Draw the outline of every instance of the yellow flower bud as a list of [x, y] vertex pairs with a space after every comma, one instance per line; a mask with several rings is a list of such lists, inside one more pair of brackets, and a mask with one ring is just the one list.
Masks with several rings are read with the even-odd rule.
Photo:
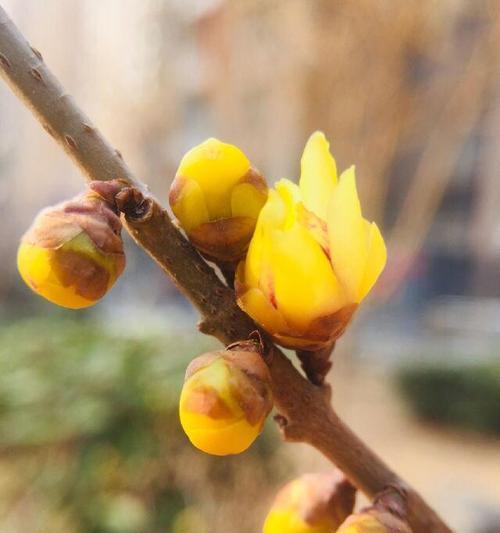
[[51, 302], [63, 307], [75, 309], [87, 307], [97, 302], [111, 287], [124, 269], [125, 259], [121, 237], [121, 224], [118, 217], [98, 193], [91, 191], [59, 205], [45, 209], [38, 214], [32, 225], [22, 238], [18, 251], [17, 259], [18, 269], [23, 280], [35, 292]]
[[315, 132], [306, 144], [301, 164], [301, 176], [299, 186], [285, 179], [278, 182], [260, 213], [255, 231], [245, 260], [241, 262], [237, 270], [236, 287], [239, 306], [270, 333], [278, 343], [290, 348], [308, 350], [317, 350], [337, 339], [344, 331], [359, 303], [365, 298], [385, 266], [386, 258], [385, 244], [377, 226], [363, 218], [356, 188], [354, 166], [348, 169], [337, 179], [336, 164], [329, 151], [329, 144], [322, 133]]
[[355, 498], [355, 489], [346, 479], [337, 472], [325, 474], [306, 474], [292, 481], [283, 487], [278, 494], [266, 518], [263, 529], [263, 533], [333, 533], [353, 510]]
[[173, 211], [192, 243], [209, 258], [227, 262], [239, 260], [244, 255], [253, 233], [258, 215], [267, 198], [267, 186], [264, 179], [251, 165], [244, 153], [235, 146], [223, 143], [216, 139], [210, 138], [189, 151], [182, 159], [171, 187], [169, 199]]
[[240, 453], [249, 447], [261, 431], [264, 422], [272, 407], [269, 371], [260, 354], [253, 351], [236, 348], [231, 350], [207, 353], [193, 360], [186, 371], [186, 379], [181, 393], [179, 409], [181, 425], [194, 446], [207, 453], [220, 456]]

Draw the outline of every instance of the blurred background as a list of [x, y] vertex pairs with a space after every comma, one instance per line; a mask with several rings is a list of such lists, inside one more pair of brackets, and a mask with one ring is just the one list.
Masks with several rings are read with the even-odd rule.
[[[334, 401], [340, 413], [375, 450], [416, 487], [459, 533], [500, 532], [500, 3], [495, 0], [239, 0], [3, 0], [4, 7], [80, 105], [165, 205], [170, 181], [184, 152], [211, 135], [238, 145], [271, 182], [282, 177], [297, 178], [302, 147], [312, 130], [324, 130], [341, 169], [355, 162], [364, 214], [381, 225], [389, 247], [389, 263], [377, 288], [335, 350]], [[15, 264], [17, 243], [38, 210], [79, 192], [84, 185], [76, 168], [2, 83], [0, 87], [0, 532], [5, 533], [213, 533], [257, 533], [276, 488], [296, 474], [329, 466], [314, 450], [302, 445], [282, 445], [271, 422], [252, 449], [239, 457], [212, 458], [192, 449], [177, 422], [177, 399], [186, 363], [216, 342], [195, 333], [196, 314], [148, 258], [127, 239], [127, 271], [102, 303], [87, 311], [62, 311], [34, 296], [20, 281]]]

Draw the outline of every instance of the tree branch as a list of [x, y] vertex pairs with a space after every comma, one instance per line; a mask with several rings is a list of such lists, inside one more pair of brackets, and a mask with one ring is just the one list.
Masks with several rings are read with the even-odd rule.
[[[77, 106], [45, 64], [39, 52], [32, 48], [0, 6], [0, 70], [4, 79], [18, 96], [32, 111], [44, 127], [85, 173], [88, 180], [102, 180], [121, 179], [131, 185], [118, 195], [117, 203], [125, 213], [125, 226], [133, 238], [175, 282], [179, 288], [192, 302], [202, 315], [201, 331], [214, 336], [226, 344], [248, 338], [257, 328], [253, 321], [237, 307], [233, 291], [224, 284], [212, 269], [184, 237], [158, 202], [146, 194], [146, 187], [136, 180], [118, 152], [104, 138], [88, 118]], [[330, 404], [329, 388], [316, 386], [305, 379], [278, 348], [262, 333], [267, 349], [266, 359], [272, 376], [274, 399], [285, 439], [309, 443], [342, 469], [352, 482], [370, 498], [390, 485], [400, 486], [407, 495], [410, 522], [415, 533], [446, 532], [450, 530], [416, 492], [409, 487], [376, 456], [335, 414]]]

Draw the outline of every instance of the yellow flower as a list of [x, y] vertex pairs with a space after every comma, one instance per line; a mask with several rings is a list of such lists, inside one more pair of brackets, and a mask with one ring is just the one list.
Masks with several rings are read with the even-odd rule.
[[45, 209], [38, 215], [30, 228], [22, 238], [18, 251], [17, 259], [18, 269], [23, 280], [35, 292], [51, 302], [63, 307], [76, 309], [90, 306], [97, 302], [111, 287], [124, 269], [125, 261], [122, 241], [120, 235], [121, 226], [119, 218], [96, 192], [89, 192], [57, 206]]
[[258, 353], [248, 351], [233, 350], [220, 352], [207, 353], [195, 359], [188, 367], [179, 405], [179, 414], [182, 427], [194, 446], [207, 453], [220, 456], [239, 453], [247, 449], [261, 432], [263, 424], [272, 407], [269, 370]]
[[354, 508], [355, 488], [335, 472], [330, 474], [306, 474], [290, 482], [280, 490], [266, 518], [263, 529], [263, 533], [333, 533]]
[[356, 188], [354, 167], [349, 168], [337, 178], [336, 164], [329, 150], [329, 144], [322, 133], [316, 132], [308, 140], [301, 160], [301, 176], [299, 186], [285, 179], [278, 182], [260, 213], [256, 228], [245, 260], [240, 263], [237, 273], [236, 286], [239, 306], [269, 332], [279, 344], [291, 348], [309, 350], [319, 349], [339, 337], [344, 331], [359, 303], [365, 298], [385, 266], [386, 258], [385, 244], [377, 226], [363, 218]]
[[252, 236], [258, 215], [267, 198], [267, 186], [263, 177], [251, 167], [250, 162], [242, 151], [233, 145], [223, 143], [216, 139], [210, 138], [189, 151], [182, 159], [171, 187], [169, 199], [173, 212], [193, 244], [209, 257], [222, 261], [236, 261], [243, 257]]

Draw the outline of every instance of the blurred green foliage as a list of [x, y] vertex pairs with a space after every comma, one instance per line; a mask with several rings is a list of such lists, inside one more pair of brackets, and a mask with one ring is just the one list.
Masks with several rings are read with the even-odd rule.
[[459, 366], [439, 365], [413, 367], [404, 369], [399, 372], [397, 380], [400, 391], [415, 413], [421, 418], [428, 421], [441, 423], [491, 434], [500, 434], [500, 360], [490, 362]]
[[[192, 449], [180, 427], [177, 414], [177, 403], [186, 365], [192, 358], [214, 344], [188, 333], [154, 334], [139, 338], [122, 333], [111, 333], [93, 321], [51, 320], [36, 319], [17, 322], [0, 328], [0, 531], [8, 531], [7, 519], [27, 497], [36, 514], [36, 526], [25, 526], [30, 532], [99, 533], [209, 532], [212, 512], [219, 508], [219, 498], [227, 498], [243, 477], [250, 488], [274, 479], [271, 457], [276, 447], [273, 440], [266, 431], [247, 454], [230, 458], [214, 458]], [[7, 478], [7, 489], [2, 482], [2, 478]]]

